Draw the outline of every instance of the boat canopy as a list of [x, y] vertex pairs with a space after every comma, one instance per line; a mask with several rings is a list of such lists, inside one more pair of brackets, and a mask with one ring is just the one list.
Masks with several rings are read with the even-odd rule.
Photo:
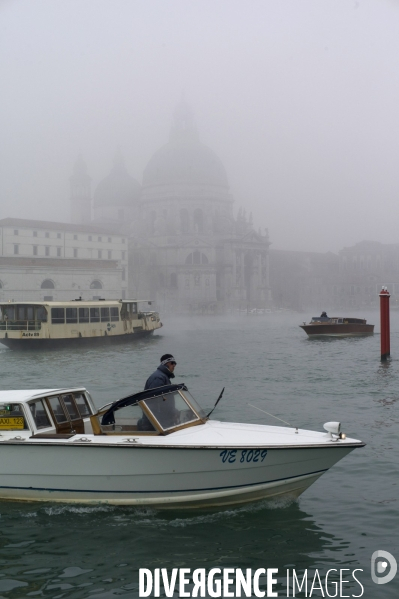
[[[187, 387], [183, 384], [174, 384], [146, 390], [123, 398], [115, 402], [103, 413], [101, 421], [101, 432], [107, 432], [107, 427], [121, 426], [123, 430], [157, 431], [163, 434], [186, 426], [205, 422], [207, 418], [203, 410], [189, 393]], [[126, 408], [135, 406], [142, 410], [141, 418], [134, 420], [116, 414], [120, 409], [126, 415]]]
[[187, 387], [183, 384], [176, 384], [172, 385], [164, 386], [147, 390], [131, 395], [116, 401], [112, 405], [104, 414], [102, 418], [102, 425], [112, 424], [115, 422], [114, 417], [114, 412], [125, 407], [138, 404], [142, 400], [161, 396], [173, 392], [181, 390], [187, 391]]

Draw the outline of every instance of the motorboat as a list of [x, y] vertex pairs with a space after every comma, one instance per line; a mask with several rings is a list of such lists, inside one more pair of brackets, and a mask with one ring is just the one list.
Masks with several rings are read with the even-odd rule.
[[304, 322], [300, 327], [306, 332], [309, 337], [336, 337], [359, 336], [364, 336], [373, 335], [374, 331], [374, 325], [368, 324], [366, 319], [347, 317], [328, 317], [326, 312], [322, 312], [321, 316], [312, 318], [311, 322], [308, 323]]
[[283, 495], [298, 496], [330, 468], [356, 448], [365, 446], [360, 440], [346, 438], [336, 421], [324, 425], [325, 433], [286, 427], [216, 421], [210, 418], [193, 398], [183, 383], [140, 392], [109, 404], [98, 410], [86, 388], [0, 391], [0, 499], [147, 506], [159, 508], [187, 508], [232, 505]]

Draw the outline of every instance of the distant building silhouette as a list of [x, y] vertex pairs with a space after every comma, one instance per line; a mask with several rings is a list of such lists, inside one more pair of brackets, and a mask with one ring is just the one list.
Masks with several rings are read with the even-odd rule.
[[[234, 309], [261, 308], [271, 306], [271, 295], [269, 283], [269, 235], [254, 231], [251, 219], [241, 209], [234, 218], [233, 209], [233, 198], [229, 191], [228, 179], [223, 164], [213, 151], [201, 142], [190, 107], [183, 100], [174, 112], [169, 142], [155, 152], [144, 170], [142, 187], [127, 171], [120, 152], [116, 156], [112, 170], [98, 185], [94, 193], [93, 211], [95, 224], [116, 227], [119, 232], [129, 232], [129, 296], [154, 299], [161, 310], [180, 312], [213, 313]], [[87, 200], [87, 188], [78, 194], [78, 177], [74, 170], [74, 191], [70, 200], [74, 223], [81, 218], [88, 219]]]

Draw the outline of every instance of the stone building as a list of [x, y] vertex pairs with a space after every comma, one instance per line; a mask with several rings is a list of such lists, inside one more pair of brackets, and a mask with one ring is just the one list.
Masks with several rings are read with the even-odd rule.
[[142, 185], [128, 173], [121, 154], [117, 152], [111, 171], [95, 188], [93, 199], [91, 195], [91, 179], [81, 156], [75, 163], [70, 181], [71, 224], [8, 218], [0, 222], [0, 299], [70, 299], [74, 296], [92, 297], [153, 299], [162, 311], [181, 313], [215, 313], [227, 310], [268, 307], [271, 303], [269, 280], [269, 234], [255, 231], [251, 221], [241, 209], [236, 217], [225, 168], [214, 152], [200, 141], [191, 110], [183, 101], [175, 111], [169, 141], [154, 154], [144, 170]]
[[118, 150], [115, 156], [112, 169], [108, 175], [100, 181], [94, 193], [93, 208], [93, 222], [102, 226], [116, 226], [117, 230], [121, 233], [129, 229], [129, 225], [136, 220], [138, 216], [139, 202], [141, 191], [141, 186], [127, 171], [121, 152]]
[[139, 218], [132, 221], [130, 243], [130, 266], [129, 279], [131, 292], [134, 297], [148, 296], [154, 299], [162, 311], [212, 313], [239, 308], [270, 306], [271, 298], [269, 283], [269, 236], [255, 231], [251, 223], [240, 210], [238, 217], [233, 215], [233, 198], [230, 192], [225, 168], [214, 152], [201, 142], [190, 110], [185, 103], [181, 103], [174, 115], [169, 142], [155, 153], [144, 169]]
[[325, 253], [278, 250], [271, 250], [271, 268], [270, 277], [273, 300], [273, 304], [276, 308], [293, 310], [301, 312], [312, 308], [316, 313], [322, 310], [330, 310], [338, 305], [333, 291], [339, 283], [339, 259], [337, 255], [331, 252]]
[[70, 178], [70, 207], [71, 223], [78, 224], [89, 224], [92, 218], [91, 213], [91, 179], [87, 172], [87, 166], [81, 156], [79, 156], [73, 167], [73, 172]]
[[382, 285], [386, 285], [391, 294], [391, 306], [399, 307], [399, 244], [385, 244], [373, 241], [362, 241], [350, 247], [343, 248], [339, 253], [339, 283], [334, 287], [333, 292], [339, 304], [355, 308], [366, 307], [377, 307], [379, 303], [379, 295]]
[[7, 218], [0, 220], [0, 299], [4, 301], [9, 299], [38, 301], [43, 300], [70, 300], [81, 296], [85, 299], [119, 299], [127, 297], [128, 281], [128, 237], [91, 224], [74, 224], [23, 219]]
[[316, 311], [333, 310], [337, 313], [347, 310], [371, 309], [379, 307], [379, 294], [383, 285], [387, 286], [391, 294], [391, 307], [399, 307], [399, 244], [385, 244], [373, 241], [362, 241], [352, 246], [341, 249], [338, 254], [329, 253], [301, 252], [277, 250], [271, 250], [271, 271], [270, 276], [273, 298], [273, 304], [277, 307], [302, 311], [312, 309]]

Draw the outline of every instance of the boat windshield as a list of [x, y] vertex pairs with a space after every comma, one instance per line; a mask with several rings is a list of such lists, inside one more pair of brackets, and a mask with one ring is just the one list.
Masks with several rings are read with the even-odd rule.
[[205, 419], [207, 416], [205, 411], [198, 403], [189, 392], [185, 389], [184, 391], [180, 391], [180, 392], [189, 402], [201, 419]]
[[200, 421], [202, 417], [199, 416], [189, 404], [181, 392], [173, 392], [141, 400], [139, 403], [145, 405], [159, 426], [165, 431], [175, 428], [183, 424], [187, 424]]
[[177, 429], [204, 423], [207, 418], [206, 414], [188, 392], [184, 384], [170, 385], [142, 391], [124, 398], [115, 402], [107, 409], [98, 414], [101, 418], [99, 432], [107, 434], [115, 434], [119, 432], [138, 431], [142, 434], [156, 434], [169, 433]]

